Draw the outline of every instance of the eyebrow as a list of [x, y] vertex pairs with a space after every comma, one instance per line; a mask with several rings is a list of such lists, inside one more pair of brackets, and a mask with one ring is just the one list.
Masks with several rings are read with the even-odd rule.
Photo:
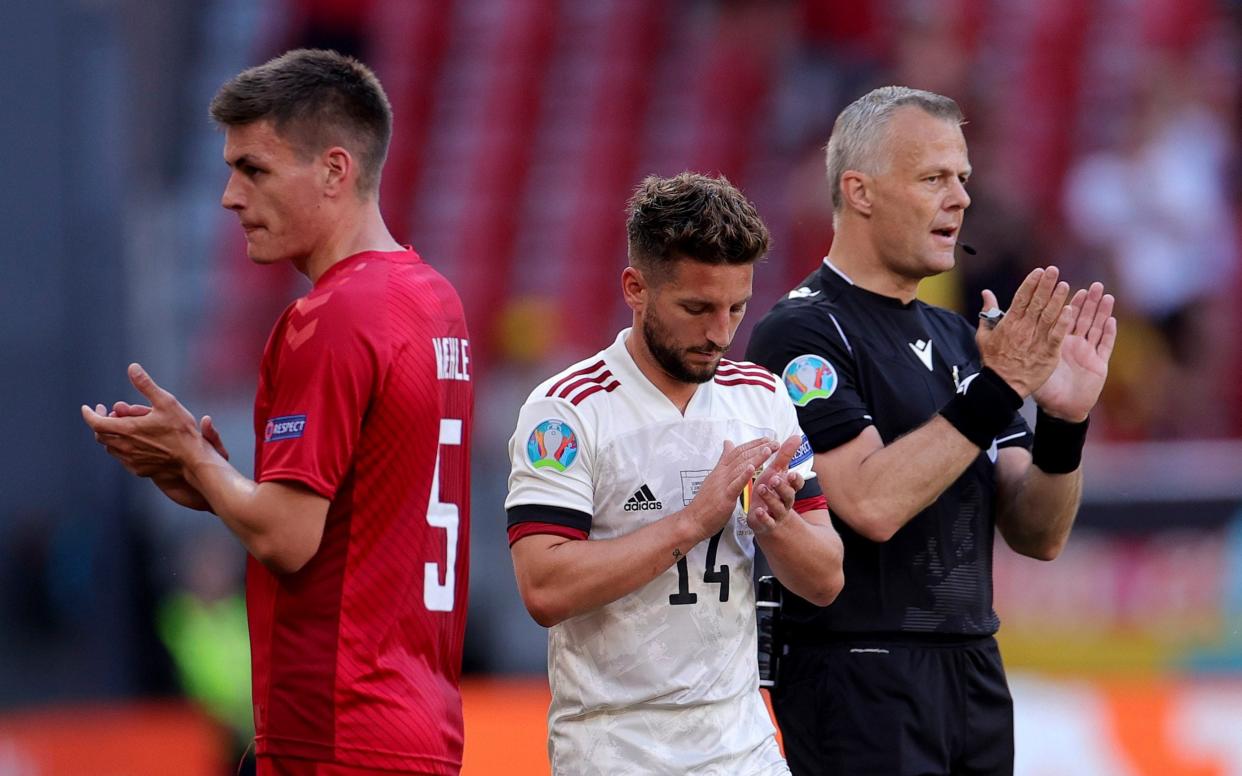
[[967, 165], [964, 170], [957, 172], [946, 166], [931, 166], [923, 170], [922, 175], [926, 175], [930, 173], [950, 174], [955, 176], [962, 175], [969, 177], [973, 174], [973, 167]]
[[247, 153], [244, 153], [231, 160], [227, 159], [224, 160], [227, 166], [234, 168], [244, 164], [248, 164], [252, 166], [262, 166], [258, 160]]
[[[680, 304], [691, 305], [702, 305], [711, 307], [717, 304], [714, 300], [710, 300], [701, 298], [690, 297], [685, 299], [680, 300]], [[736, 302], [731, 302], [727, 304], [731, 307], [738, 304], [748, 304], [753, 297], [753, 293], [745, 298]]]

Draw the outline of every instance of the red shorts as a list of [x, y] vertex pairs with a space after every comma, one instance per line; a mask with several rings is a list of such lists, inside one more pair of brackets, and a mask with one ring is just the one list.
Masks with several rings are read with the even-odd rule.
[[399, 771], [343, 765], [288, 757], [275, 757], [264, 755], [257, 758], [256, 776], [417, 776], [417, 772], [407, 771]]

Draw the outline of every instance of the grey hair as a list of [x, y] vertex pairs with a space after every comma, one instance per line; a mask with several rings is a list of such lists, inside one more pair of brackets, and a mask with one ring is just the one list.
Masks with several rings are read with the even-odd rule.
[[844, 199], [841, 190], [841, 178], [846, 170], [857, 170], [870, 173], [879, 173], [878, 149], [885, 136], [884, 129], [897, 110], [906, 106], [917, 107], [932, 116], [960, 125], [964, 123], [964, 117], [958, 105], [953, 99], [931, 92], [900, 86], [885, 86], [870, 91], [846, 107], [838, 116], [826, 148], [827, 175], [831, 190], [834, 215], [839, 214], [844, 206]]

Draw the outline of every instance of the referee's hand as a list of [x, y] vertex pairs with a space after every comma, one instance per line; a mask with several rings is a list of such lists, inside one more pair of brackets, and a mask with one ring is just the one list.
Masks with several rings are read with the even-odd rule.
[[[979, 321], [976, 337], [984, 365], [996, 372], [1023, 398], [1029, 396], [1047, 380], [1059, 363], [1062, 343], [1074, 322], [1076, 312], [1067, 302], [1070, 289], [1068, 284], [1059, 280], [1059, 269], [1054, 266], [1034, 269], [1024, 280], [1015, 294], [1010, 308], [997, 323], [983, 319]], [[984, 312], [997, 308], [996, 296], [988, 289], [982, 292]]]

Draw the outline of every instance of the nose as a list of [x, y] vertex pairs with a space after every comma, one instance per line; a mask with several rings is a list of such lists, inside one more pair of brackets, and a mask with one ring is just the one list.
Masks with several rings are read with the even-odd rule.
[[236, 211], [244, 208], [244, 200], [242, 196], [241, 187], [237, 173], [233, 171], [230, 175], [221, 198], [221, 206], [227, 209]]
[[733, 322], [728, 308], [710, 316], [707, 323], [706, 339], [721, 350], [727, 349], [731, 340]]
[[972, 201], [964, 185], [961, 180], [954, 178], [950, 186], [949, 194], [945, 204], [947, 210], [964, 210], [969, 207]]

